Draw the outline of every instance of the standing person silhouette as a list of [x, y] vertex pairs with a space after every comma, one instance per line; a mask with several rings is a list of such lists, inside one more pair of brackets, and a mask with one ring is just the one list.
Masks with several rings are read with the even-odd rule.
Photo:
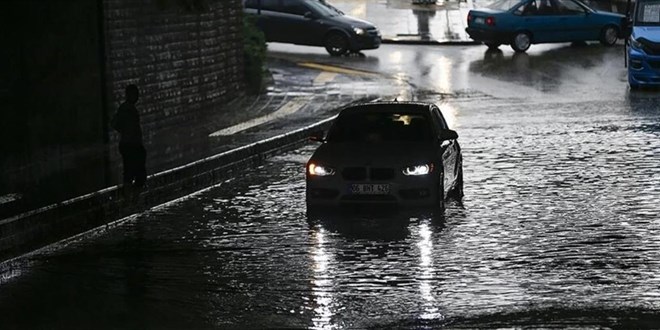
[[139, 113], [135, 105], [139, 98], [139, 91], [137, 85], [131, 84], [125, 88], [125, 102], [120, 105], [112, 121], [112, 127], [120, 133], [119, 151], [123, 160], [123, 175], [124, 189], [128, 189], [135, 188], [140, 189], [144, 187], [146, 180], [146, 170], [145, 166], [146, 158], [146, 152], [143, 144]]

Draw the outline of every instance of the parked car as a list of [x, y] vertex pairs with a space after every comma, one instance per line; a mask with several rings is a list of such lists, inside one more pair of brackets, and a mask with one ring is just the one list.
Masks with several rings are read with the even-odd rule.
[[509, 44], [517, 52], [525, 52], [531, 44], [565, 42], [590, 41], [600, 41], [603, 45], [610, 46], [615, 44], [620, 34], [624, 20], [624, 16], [620, 14], [595, 10], [578, 0], [498, 0], [487, 8], [470, 10], [467, 19], [468, 26], [465, 31], [476, 41], [482, 42], [492, 49], [496, 48], [503, 44]]
[[628, 59], [628, 79], [631, 90], [642, 86], [656, 86], [660, 85], [660, 0], [637, 0], [634, 7], [630, 22], [632, 28], [626, 51]]
[[257, 15], [257, 26], [264, 32], [267, 42], [279, 42], [313, 46], [323, 46], [332, 56], [338, 56], [350, 52], [357, 52], [362, 50], [379, 48], [381, 41], [381, 34], [377, 27], [369, 22], [348, 16], [327, 2], [318, 0], [244, 0], [244, 10], [246, 14]]
[[331, 206], [357, 204], [387, 204], [405, 206], [434, 206], [443, 208], [446, 197], [463, 197], [463, 181], [462, 156], [456, 131], [449, 129], [440, 109], [435, 104], [410, 102], [375, 102], [349, 106], [343, 109], [333, 123], [326, 136], [316, 136], [312, 139], [322, 142], [308, 161], [306, 167], [306, 198], [308, 210], [321, 206]]

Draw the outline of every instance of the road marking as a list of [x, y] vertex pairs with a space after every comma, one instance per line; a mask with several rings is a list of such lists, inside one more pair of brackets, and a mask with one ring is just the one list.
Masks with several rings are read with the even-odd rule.
[[270, 114], [260, 117], [229, 127], [223, 129], [210, 134], [209, 137], [226, 136], [232, 135], [237, 133], [276, 119], [295, 113], [303, 107], [309, 99], [308, 97], [297, 97], [283, 105], [281, 108]]
[[297, 65], [304, 67], [330, 72], [354, 75], [373, 76], [378, 76], [378, 74], [373, 72], [366, 71], [346, 68], [321, 64], [308, 62], [302, 62]]
[[333, 79], [339, 74], [331, 72], [323, 71], [314, 79], [313, 84], [316, 85], [322, 85], [333, 80]]

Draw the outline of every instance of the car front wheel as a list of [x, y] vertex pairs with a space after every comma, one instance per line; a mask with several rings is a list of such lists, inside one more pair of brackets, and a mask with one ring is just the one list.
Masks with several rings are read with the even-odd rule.
[[512, 49], [517, 52], [522, 53], [520, 52], [525, 52], [531, 45], [531, 37], [529, 33], [525, 32], [517, 32], [513, 37], [511, 45]]
[[464, 194], [463, 185], [464, 187], [463, 175], [462, 158], [458, 163], [458, 175], [457, 173], [453, 194], [453, 196], [455, 199], [460, 201], [463, 198]]
[[340, 56], [348, 52], [348, 41], [346, 37], [338, 33], [332, 33], [326, 37], [324, 44], [327, 51], [330, 55], [335, 56]]
[[618, 38], [618, 30], [616, 27], [612, 26], [606, 26], [601, 32], [601, 34], [600, 41], [602, 45], [609, 46], [613, 46], [616, 42]]

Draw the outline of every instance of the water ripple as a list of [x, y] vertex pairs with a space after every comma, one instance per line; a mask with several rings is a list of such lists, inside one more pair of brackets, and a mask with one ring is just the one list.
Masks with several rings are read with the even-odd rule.
[[[495, 106], [461, 103], [455, 107], [464, 155], [465, 197], [462, 204], [450, 202], [444, 215], [428, 213], [336, 214], [307, 218], [304, 200], [304, 164], [316, 146], [312, 145], [275, 158], [243, 175], [167, 209], [149, 212], [91, 242], [80, 241], [67, 248], [35, 255], [12, 271], [0, 292], [0, 307], [13, 323], [30, 326], [66, 313], [56, 302], [73, 295], [77, 301], [105, 301], [113, 305], [107, 309], [79, 308], [84, 317], [75, 324], [99, 328], [95, 320], [106, 320], [111, 315], [125, 315], [120, 327], [153, 328], [191, 327], [200, 328], [429, 328], [440, 326], [472, 328], [512, 326], [580, 327], [645, 327], [660, 319], [660, 235], [660, 163], [659, 114], [640, 101], [644, 108], [636, 112], [616, 103], [553, 104], [505, 109]], [[22, 317], [22, 310], [39, 310], [43, 318]], [[60, 324], [74, 324], [65, 317]], [[55, 277], [59, 286], [51, 286]]]

